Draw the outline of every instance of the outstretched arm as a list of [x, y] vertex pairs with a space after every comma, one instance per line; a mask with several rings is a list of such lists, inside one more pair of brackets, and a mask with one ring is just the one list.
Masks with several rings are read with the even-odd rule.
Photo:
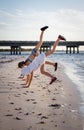
[[26, 87], [30, 79], [31, 75], [30, 73], [28, 76], [27, 74], [26, 81]]
[[29, 82], [27, 86], [28, 87], [29, 87], [33, 78], [33, 70], [32, 72], [28, 80], [30, 80], [27, 82]]

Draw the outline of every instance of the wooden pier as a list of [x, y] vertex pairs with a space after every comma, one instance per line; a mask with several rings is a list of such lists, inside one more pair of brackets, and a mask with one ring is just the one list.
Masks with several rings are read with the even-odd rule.
[[21, 54], [21, 46], [11, 46], [11, 51], [10, 49], [11, 55], [13, 54], [16, 55], [14, 54], [18, 55], [16, 54]]
[[[13, 54], [17, 54], [15, 55], [20, 54], [21, 54], [21, 47], [24, 46], [37, 46], [35, 45], [39, 42], [37, 41], [0, 41], [0, 46], [9, 46], [10, 48], [10, 54], [12, 55]], [[58, 46], [66, 46], [66, 53], [79, 53], [79, 48], [80, 46], [84, 46], [84, 41], [68, 41], [64, 42], [60, 42]], [[44, 41], [43, 44], [40, 49], [40, 53], [42, 51], [46, 51], [50, 50], [53, 45], [55, 41]]]
[[66, 46], [66, 53], [79, 53], [79, 46]]

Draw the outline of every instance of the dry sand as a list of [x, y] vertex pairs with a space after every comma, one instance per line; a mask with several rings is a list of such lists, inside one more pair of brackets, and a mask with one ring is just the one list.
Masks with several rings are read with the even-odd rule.
[[39, 70], [38, 70], [34, 73], [34, 77], [30, 87], [28, 88], [22, 88], [25, 86], [25, 82], [18, 78], [20, 72], [21, 71], [17, 69], [17, 66], [18, 60], [3, 64], [0, 64], [0, 130], [83, 130], [83, 118], [80, 113], [79, 110], [80, 101], [80, 96], [77, 90], [76, 91], [76, 86], [72, 83], [64, 73], [62, 69], [64, 68], [62, 67], [59, 63], [57, 72], [54, 72], [54, 68], [50, 66], [49, 65], [46, 69], [49, 71], [59, 79], [51, 85], [49, 85], [50, 79], [40, 74]]

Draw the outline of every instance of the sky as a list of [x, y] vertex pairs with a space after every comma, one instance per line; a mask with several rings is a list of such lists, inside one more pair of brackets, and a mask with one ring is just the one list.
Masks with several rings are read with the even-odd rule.
[[49, 26], [44, 35], [44, 41], [52, 41], [56, 40], [59, 34], [63, 35], [66, 37], [67, 41], [84, 41], [84, 0], [0, 0], [0, 40], [39, 40], [40, 30], [41, 27], [46, 25]]

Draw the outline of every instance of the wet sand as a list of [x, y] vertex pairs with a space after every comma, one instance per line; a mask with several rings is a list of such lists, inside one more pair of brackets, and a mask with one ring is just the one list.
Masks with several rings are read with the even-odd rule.
[[83, 130], [83, 118], [79, 110], [80, 103], [81, 101], [80, 96], [77, 90], [76, 91], [76, 86], [70, 81], [63, 71], [63, 67], [59, 64], [58, 65], [58, 70], [54, 73], [54, 68], [50, 66], [47, 66], [46, 69], [55, 76], [57, 77], [57, 81], [55, 82], [51, 85], [49, 85], [50, 79], [40, 74], [40, 71], [38, 70], [34, 73], [34, 77], [30, 87], [28, 88], [24, 88], [25, 84], [25, 82], [20, 79], [18, 79], [20, 72], [19, 68], [18, 70], [17, 68], [17, 64], [19, 60], [18, 60], [13, 61], [8, 63], [0, 64], [0, 130]]

